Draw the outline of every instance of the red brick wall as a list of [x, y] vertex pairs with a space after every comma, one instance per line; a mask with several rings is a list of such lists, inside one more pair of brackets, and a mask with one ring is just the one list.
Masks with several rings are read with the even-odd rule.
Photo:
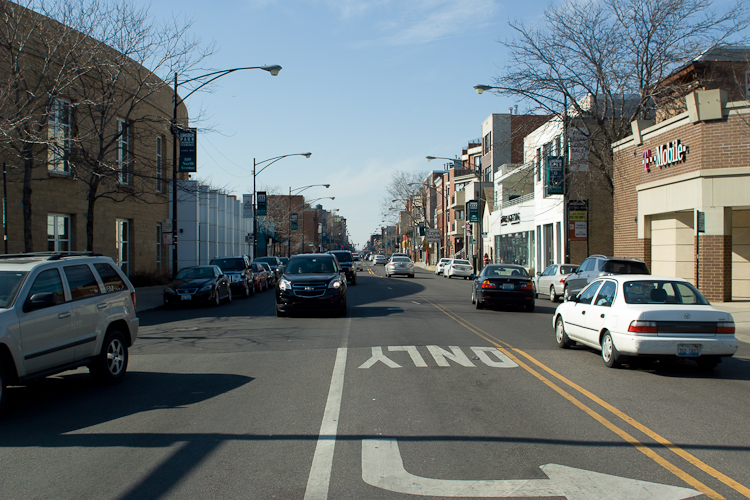
[[699, 269], [696, 269], [696, 282], [702, 294], [710, 301], [731, 301], [732, 251], [732, 235], [701, 235], [696, 238], [696, 245], [700, 244], [699, 251]]

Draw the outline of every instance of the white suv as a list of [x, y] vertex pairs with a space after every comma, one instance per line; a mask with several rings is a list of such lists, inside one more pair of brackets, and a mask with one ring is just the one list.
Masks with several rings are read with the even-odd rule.
[[42, 377], [86, 365], [94, 379], [106, 383], [117, 383], [125, 376], [128, 362], [128, 348], [136, 341], [140, 320], [136, 317], [135, 288], [111, 258], [89, 253], [43, 253], [36, 254], [0, 255], [0, 409], [6, 399], [6, 386], [24, 384], [30, 379]]

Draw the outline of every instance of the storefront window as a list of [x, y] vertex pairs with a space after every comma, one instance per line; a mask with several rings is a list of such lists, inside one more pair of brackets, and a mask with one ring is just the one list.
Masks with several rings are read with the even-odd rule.
[[526, 268], [530, 268], [534, 266], [532, 255], [534, 244], [534, 236], [532, 232], [520, 232], [518, 233], [508, 234], [496, 236], [496, 261], [500, 263], [521, 265]]

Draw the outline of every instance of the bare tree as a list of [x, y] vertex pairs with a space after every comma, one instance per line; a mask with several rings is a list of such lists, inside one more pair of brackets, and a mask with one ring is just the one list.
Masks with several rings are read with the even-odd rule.
[[591, 176], [601, 181], [609, 192], [613, 192], [613, 163], [611, 143], [630, 134], [630, 121], [653, 118], [655, 103], [672, 94], [674, 90], [658, 85], [669, 73], [707, 48], [729, 41], [748, 25], [748, 3], [740, 1], [722, 12], [714, 10], [711, 0], [585, 0], [548, 8], [540, 26], [529, 26], [520, 21], [509, 23], [516, 37], [502, 43], [509, 49], [509, 60], [503, 73], [494, 80], [497, 92], [526, 102], [533, 112], [553, 115], [567, 123], [587, 144]]
[[398, 171], [394, 172], [390, 182], [386, 187], [386, 194], [381, 203], [381, 214], [386, 222], [396, 221], [398, 218], [398, 212], [404, 210], [406, 206], [406, 201], [418, 196], [424, 188], [423, 183], [428, 174], [426, 171], [417, 171], [411, 172]]

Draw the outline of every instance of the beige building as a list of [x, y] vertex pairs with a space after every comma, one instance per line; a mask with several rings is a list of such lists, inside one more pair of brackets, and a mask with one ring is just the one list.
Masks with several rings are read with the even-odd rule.
[[[129, 275], [134, 272], [168, 273], [169, 241], [162, 234], [164, 220], [169, 219], [169, 189], [172, 161], [170, 123], [173, 111], [172, 91], [168, 85], [133, 61], [109, 48], [98, 47], [89, 60], [92, 64], [115, 64], [127, 77], [112, 78], [103, 71], [92, 71], [85, 76], [73, 81], [57, 94], [43, 90], [47, 78], [33, 62], [41, 60], [39, 48], [31, 45], [21, 54], [27, 62], [20, 76], [27, 81], [38, 80], [46, 99], [37, 106], [33, 120], [39, 124], [39, 139], [24, 162], [21, 152], [25, 142], [18, 130], [7, 129], [0, 144], [0, 160], [7, 166], [5, 223], [7, 252], [42, 251], [93, 251], [113, 257]], [[28, 29], [37, 29], [54, 22], [34, 14]], [[14, 102], [2, 94], [4, 114], [12, 113]], [[180, 104], [177, 119], [183, 123], [187, 122], [186, 108]], [[0, 73], [14, 76], [10, 68], [0, 68]]]

